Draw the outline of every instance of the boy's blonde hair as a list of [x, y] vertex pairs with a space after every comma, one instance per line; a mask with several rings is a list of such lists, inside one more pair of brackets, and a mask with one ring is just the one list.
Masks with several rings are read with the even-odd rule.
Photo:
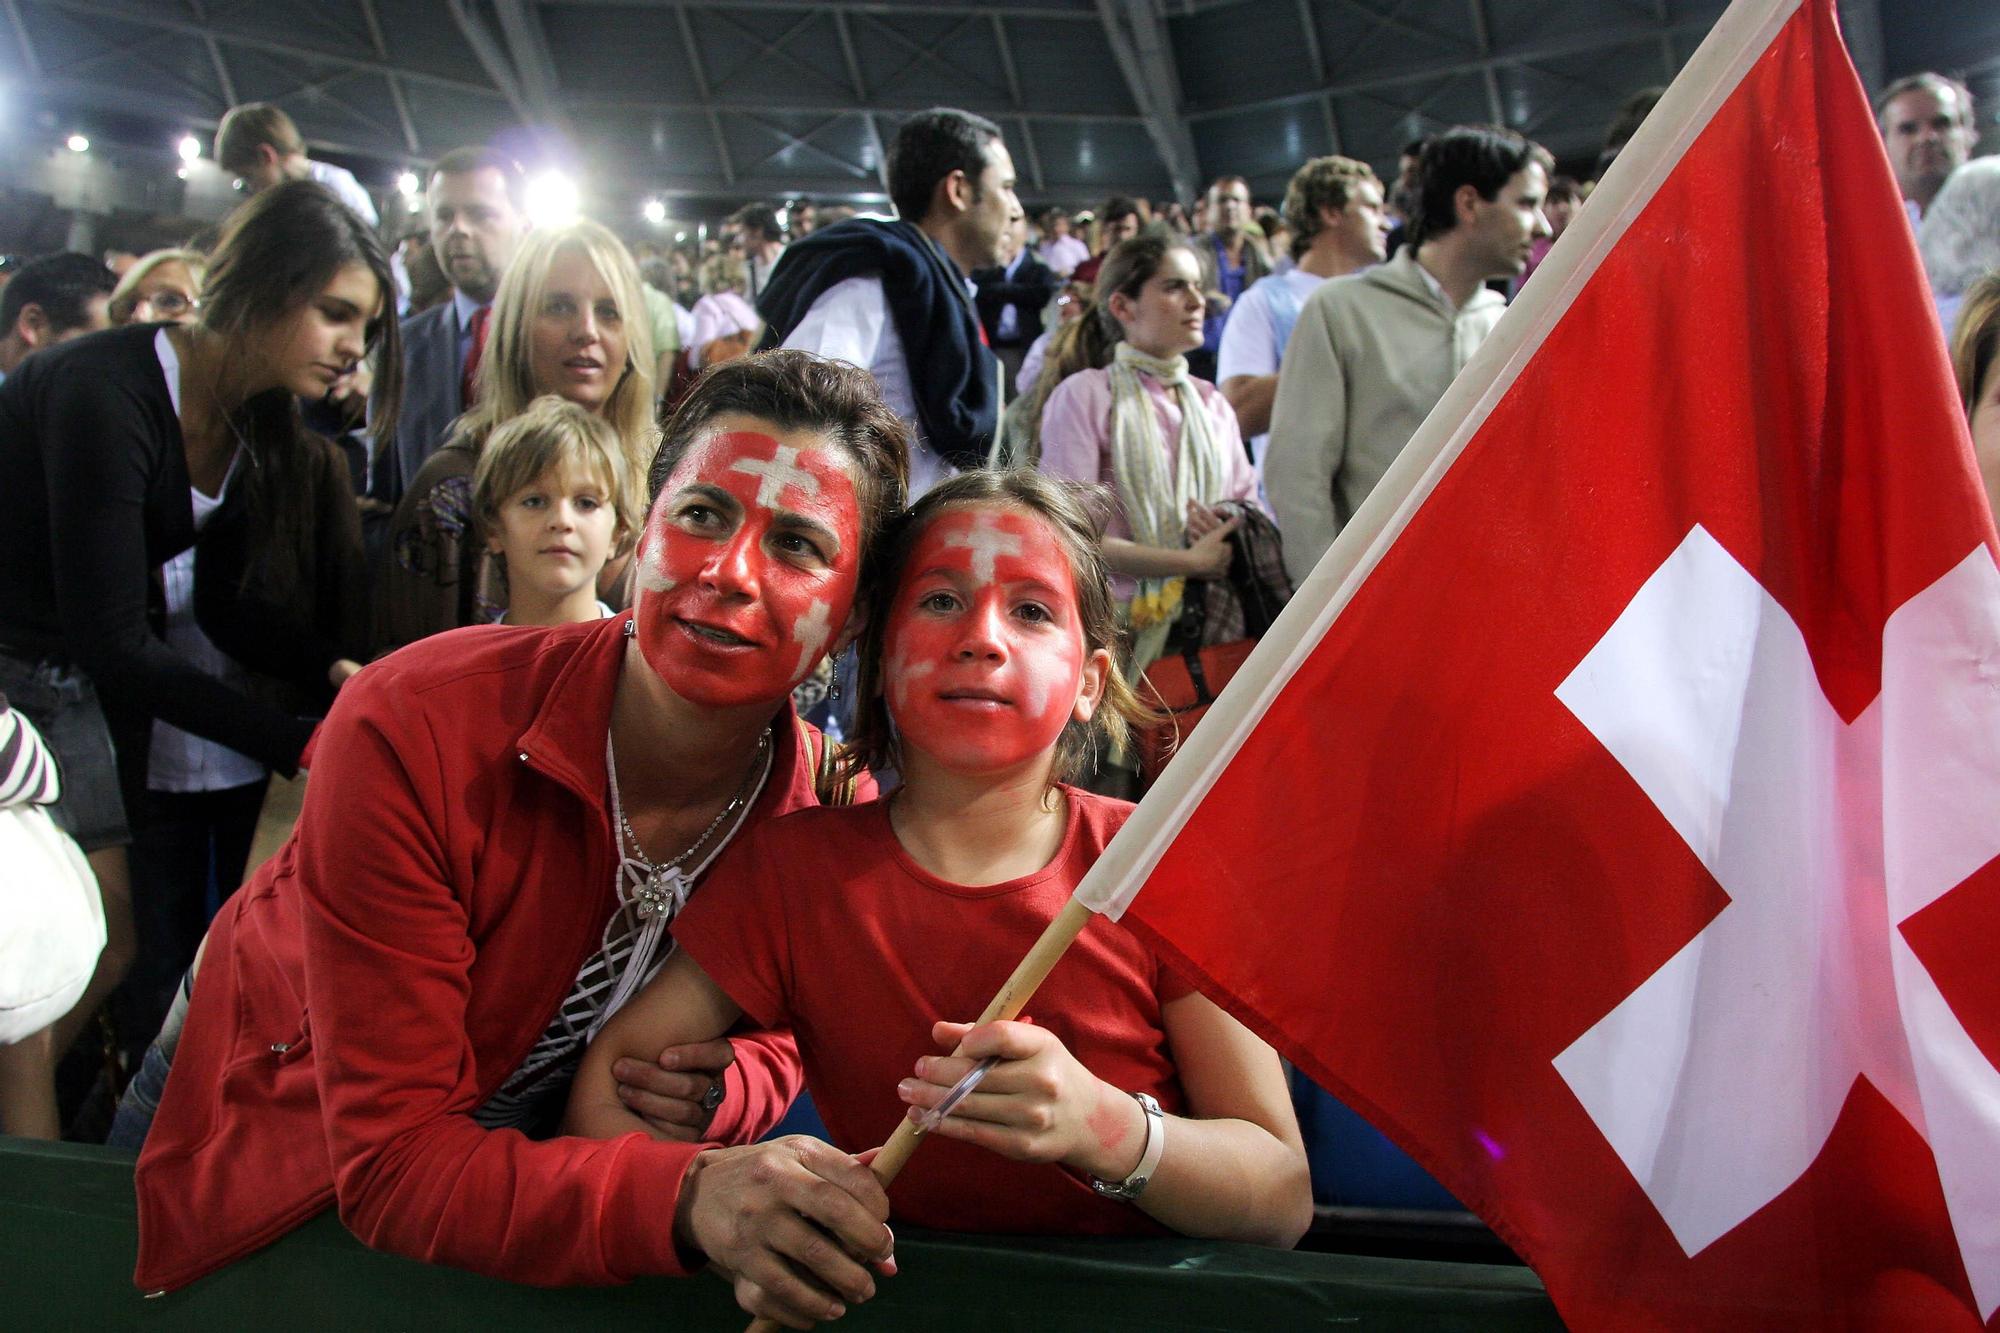
[[596, 477], [605, 488], [605, 499], [615, 515], [614, 551], [623, 551], [634, 538], [640, 522], [638, 489], [629, 473], [619, 435], [610, 422], [557, 395], [545, 395], [533, 400], [521, 413], [493, 429], [477, 462], [474, 478], [474, 506], [483, 524], [491, 530], [505, 501], [554, 468], [573, 465]]

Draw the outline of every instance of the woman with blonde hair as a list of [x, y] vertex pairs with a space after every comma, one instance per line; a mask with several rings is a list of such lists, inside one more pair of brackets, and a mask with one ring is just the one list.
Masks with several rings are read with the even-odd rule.
[[[644, 475], [656, 446], [652, 338], [636, 265], [621, 241], [598, 223], [582, 220], [531, 234], [523, 243], [496, 292], [486, 348], [475, 377], [474, 406], [455, 423], [449, 440], [425, 463], [397, 508], [389, 535], [390, 559], [379, 597], [378, 649], [392, 649], [457, 626], [491, 622], [504, 607], [473, 501], [473, 478], [488, 434], [544, 394], [555, 394], [606, 420], [618, 434], [631, 475]], [[629, 551], [621, 550], [606, 565], [598, 587], [614, 607], [625, 606]]]
[[1965, 289], [1951, 346], [1953, 365], [1970, 428], [1979, 473], [1997, 524], [2000, 524], [2000, 273], [1989, 273]]
[[206, 274], [207, 256], [194, 249], [161, 249], [143, 255], [126, 270], [108, 300], [108, 316], [113, 326], [158, 322], [185, 324], [195, 319], [200, 307], [198, 295]]

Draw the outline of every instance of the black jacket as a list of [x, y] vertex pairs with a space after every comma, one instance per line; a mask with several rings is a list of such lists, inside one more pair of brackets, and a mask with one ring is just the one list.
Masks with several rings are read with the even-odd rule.
[[879, 275], [905, 353], [922, 432], [931, 450], [958, 468], [983, 467], [997, 426], [999, 407], [999, 365], [983, 342], [979, 322], [957, 266], [918, 228], [909, 222], [854, 218], [817, 231], [788, 247], [756, 304], [766, 326], [762, 349], [779, 347], [829, 288], [850, 278]]
[[[1042, 319], [1044, 309], [1061, 284], [1061, 279], [1030, 249], [1009, 279], [1003, 267], [978, 270], [971, 276], [977, 287], [976, 302], [981, 322], [993, 347], [1024, 347], [1033, 343], [1043, 330]], [[999, 332], [1002, 311], [1011, 305], [1017, 310], [1014, 336], [1003, 341]]]

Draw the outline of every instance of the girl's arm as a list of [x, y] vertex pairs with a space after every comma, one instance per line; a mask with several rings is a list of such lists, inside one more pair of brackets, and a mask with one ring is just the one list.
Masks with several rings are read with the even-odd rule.
[[1106, 563], [1112, 571], [1138, 578], [1161, 577], [1219, 578], [1227, 575], [1234, 551], [1227, 538], [1240, 521], [1233, 518], [1203, 534], [1185, 548], [1166, 548], [1144, 545], [1128, 539], [1107, 537], [1101, 543]]
[[587, 1048], [571, 1087], [562, 1133], [604, 1140], [637, 1131], [658, 1138], [669, 1138], [625, 1104], [613, 1066], [621, 1059], [652, 1064], [666, 1047], [719, 1039], [736, 1023], [742, 1012], [685, 951], [676, 950], [652, 981], [607, 1023]]
[[[1195, 992], [1163, 1004], [1162, 1022], [1187, 1100], [1189, 1116], [1165, 1116], [1164, 1154], [1136, 1205], [1163, 1224], [1185, 1235], [1290, 1247], [1303, 1235], [1313, 1216], [1308, 1168], [1280, 1062], [1270, 1047], [1203, 996]], [[935, 1131], [1024, 1161], [1051, 1162], [1099, 1179], [1121, 1182], [1137, 1168], [1147, 1144], [1147, 1116], [1130, 1093], [1095, 1078], [1048, 1029], [1017, 1022], [996, 1022], [975, 1028], [953, 1023], [937, 1023], [933, 1036], [946, 1050], [962, 1049], [963, 1055], [924, 1058], [898, 1089], [913, 1119], [938, 1101], [980, 1058], [1000, 1056], [1000, 1062]]]

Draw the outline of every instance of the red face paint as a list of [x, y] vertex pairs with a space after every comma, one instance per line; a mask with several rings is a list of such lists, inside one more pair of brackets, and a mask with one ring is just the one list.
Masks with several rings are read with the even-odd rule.
[[884, 681], [889, 709], [904, 742], [955, 772], [995, 772], [1050, 752], [1076, 708], [1085, 653], [1073, 576], [1064, 549], [1043, 519], [1011, 507], [992, 505], [949, 510], [932, 522], [918, 538], [901, 577], [886, 633]]
[[856, 491], [843, 454], [814, 435], [741, 431], [719, 432], [691, 446], [661, 491], [637, 553], [636, 636], [642, 655], [667, 685], [684, 698], [713, 708], [778, 701], [809, 673], [847, 619], [855, 593], [860, 557], [860, 516]]

